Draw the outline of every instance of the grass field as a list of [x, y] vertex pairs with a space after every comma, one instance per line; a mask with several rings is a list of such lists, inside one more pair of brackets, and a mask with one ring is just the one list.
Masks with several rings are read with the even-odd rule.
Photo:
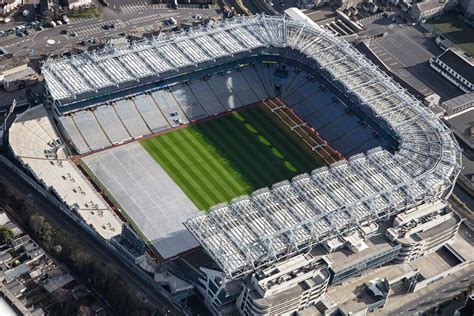
[[144, 147], [168, 173], [199, 209], [205, 210], [216, 204], [229, 201], [237, 196], [248, 194], [257, 189], [268, 186], [285, 179], [289, 179], [296, 175], [324, 165], [323, 161], [298, 140], [269, 110], [259, 106], [233, 113], [213, 120], [207, 121], [145, 140], [141, 142]]
[[440, 17], [431, 19], [426, 22], [435, 32], [444, 36], [464, 51], [471, 56], [474, 56], [474, 29], [470, 25], [463, 21], [461, 17], [456, 14], [448, 14]]

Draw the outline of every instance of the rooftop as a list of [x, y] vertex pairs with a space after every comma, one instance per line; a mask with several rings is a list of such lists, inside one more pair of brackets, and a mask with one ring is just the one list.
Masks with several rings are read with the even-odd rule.
[[474, 83], [474, 66], [472, 62], [453, 49], [448, 49], [440, 55], [437, 58], [447, 65], [452, 69], [471, 83]]
[[469, 107], [474, 107], [474, 91], [472, 92], [463, 94], [457, 97], [448, 100], [443, 102], [442, 105], [448, 112], [452, 112], [454, 113], [458, 110], [465, 109]]
[[474, 149], [474, 107], [468, 111], [461, 114], [455, 116], [447, 120], [448, 123], [457, 137], [460, 139], [468, 146], [472, 149]]
[[342, 248], [342, 249], [326, 255], [333, 262], [331, 265], [331, 270], [336, 271], [340, 271], [352, 266], [358, 262], [363, 262], [365, 259], [373, 257], [375, 254], [383, 252], [393, 248], [396, 245], [391, 242], [383, 235], [379, 233], [379, 234], [363, 239], [367, 246], [367, 248], [361, 251], [357, 252], [352, 251], [346, 247]]

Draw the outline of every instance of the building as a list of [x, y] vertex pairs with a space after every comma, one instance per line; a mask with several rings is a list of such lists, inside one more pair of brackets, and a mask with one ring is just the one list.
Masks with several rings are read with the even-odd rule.
[[457, 182], [466, 192], [472, 196], [474, 196], [474, 107], [471, 107], [463, 113], [455, 115], [447, 120], [447, 124], [450, 126], [457, 138], [462, 149], [463, 149], [462, 158], [463, 169], [461, 172]]
[[457, 232], [462, 221], [460, 217], [454, 213], [450, 211], [446, 204], [442, 202], [429, 203], [408, 211], [399, 214], [395, 217], [393, 227], [389, 228], [386, 233], [388, 239], [399, 244], [401, 248], [397, 258], [397, 262], [407, 262], [411, 261], [435, 251], [443, 246], [452, 242]]
[[469, 92], [471, 93], [466, 93], [441, 103], [441, 107], [445, 110], [447, 115], [450, 116], [467, 110], [471, 108], [474, 108], [474, 92]]
[[[343, 246], [326, 255], [330, 261], [331, 285], [341, 284], [340, 283], [364, 272], [381, 266], [396, 259], [400, 250], [401, 246], [389, 241], [383, 234], [387, 226], [382, 224], [376, 233], [368, 236], [364, 236], [359, 232], [354, 233], [345, 238], [339, 244]], [[313, 252], [318, 252], [317, 247]], [[334, 242], [334, 239], [329, 242]]]
[[455, 0], [438, 1], [434, 0], [425, 0], [427, 1], [418, 2], [415, 4], [413, 4], [409, 11], [411, 18], [416, 21], [420, 21], [428, 19], [440, 15], [448, 9], [454, 6], [456, 2]]
[[86, 7], [90, 6], [92, 2], [91, 0], [65, 0], [65, 5], [71, 10], [75, 10]]
[[0, 15], [7, 15], [11, 12], [18, 7], [23, 4], [23, 0], [0, 0]]
[[326, 291], [329, 281], [329, 276], [328, 265], [324, 258], [313, 257], [309, 254], [297, 256], [289, 260], [254, 273], [249, 280], [245, 284], [241, 293], [237, 299], [237, 308], [241, 315], [288, 315], [316, 304], [321, 296]]
[[36, 84], [38, 81], [39, 76], [33, 69], [26, 64], [24, 64], [13, 68], [3, 71], [2, 80], [3, 88], [8, 92], [17, 90], [24, 89], [29, 86]]
[[[50, 104], [58, 121], [86, 108], [99, 107], [111, 100], [122, 100], [124, 95], [143, 95], [145, 91], [156, 92], [179, 80], [206, 75], [217, 68], [221, 71], [241, 67], [243, 63], [266, 64], [285, 63], [326, 79], [328, 84], [346, 92], [354, 109], [373, 119], [399, 142], [395, 153], [378, 147], [336, 163], [293, 178], [214, 207], [207, 213], [197, 213], [186, 219], [185, 226], [214, 261], [211, 265], [200, 266], [200, 280], [196, 283], [205, 303], [214, 314], [226, 314], [239, 310], [243, 313], [278, 313], [291, 312], [315, 303], [330, 280], [331, 272], [342, 279], [384, 264], [397, 257], [400, 246], [389, 242], [371, 228], [376, 223], [380, 226], [397, 214], [425, 203], [440, 200], [449, 196], [460, 169], [460, 151], [450, 131], [422, 104], [343, 40], [322, 29], [286, 17], [257, 15], [253, 17], [239, 17], [227, 22], [217, 22], [196, 32], [183, 32], [179, 38], [172, 36], [152, 39], [63, 59], [46, 61], [42, 69]], [[332, 263], [324, 259], [325, 253], [316, 258], [311, 251], [325, 240], [334, 251]], [[350, 247], [345, 264], [337, 269], [337, 238], [341, 236], [339, 242]], [[113, 145], [107, 138], [99, 149]], [[269, 90], [277, 90], [270, 81]], [[18, 144], [16, 156], [22, 155]], [[283, 297], [286, 307], [278, 303]], [[45, 155], [39, 146], [39, 155]]]
[[133, 262], [137, 264], [145, 259], [145, 244], [141, 238], [136, 234], [128, 224], [123, 224], [121, 234], [116, 236], [112, 237], [111, 242], [118, 248]]
[[459, 51], [449, 48], [440, 55], [430, 59], [430, 66], [453, 84], [466, 93], [474, 91], [474, 63]]

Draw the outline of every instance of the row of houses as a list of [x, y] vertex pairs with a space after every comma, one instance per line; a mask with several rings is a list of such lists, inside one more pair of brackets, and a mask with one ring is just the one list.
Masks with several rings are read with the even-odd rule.
[[86, 302], [88, 306], [92, 306], [91, 311], [103, 311], [103, 306], [90, 292], [88, 288], [76, 281], [67, 269], [55, 262], [35, 241], [10, 219], [8, 214], [0, 210], [0, 227], [9, 237], [0, 242], [0, 315], [32, 315], [36, 316], [56, 314], [62, 314], [63, 309], [67, 306], [72, 306], [72, 309], [77, 308]]

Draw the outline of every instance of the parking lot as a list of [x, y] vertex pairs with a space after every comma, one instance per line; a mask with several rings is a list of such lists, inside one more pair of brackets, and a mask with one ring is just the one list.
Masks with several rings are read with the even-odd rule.
[[108, 21], [93, 24], [89, 24], [84, 26], [73, 28], [71, 32], [73, 32], [79, 37], [89, 36], [97, 33], [102, 32], [106, 29], [110, 29], [111, 27], [109, 26], [113, 25], [113, 28], [121, 28], [126, 27], [126, 25], [122, 20], [119, 19]]
[[148, 4], [148, 0], [116, 0], [110, 6], [101, 8], [102, 17], [90, 17], [72, 18], [69, 24], [56, 26], [55, 28], [47, 27], [42, 27], [35, 30], [35, 26], [28, 32], [16, 35], [15, 27], [27, 23], [23, 21], [15, 21], [5, 24], [0, 24], [0, 30], [14, 29], [6, 36], [0, 36], [0, 47], [16, 56], [27, 56], [33, 58], [43, 54], [63, 53], [70, 50], [75, 46], [86, 41], [101, 42], [114, 37], [130, 34], [140, 36], [145, 32], [151, 32], [160, 28], [163, 21], [172, 17], [178, 22], [193, 20], [196, 15], [206, 18], [218, 15], [218, 10], [211, 8], [203, 8], [193, 5], [180, 6], [176, 9], [171, 9], [168, 5]]

